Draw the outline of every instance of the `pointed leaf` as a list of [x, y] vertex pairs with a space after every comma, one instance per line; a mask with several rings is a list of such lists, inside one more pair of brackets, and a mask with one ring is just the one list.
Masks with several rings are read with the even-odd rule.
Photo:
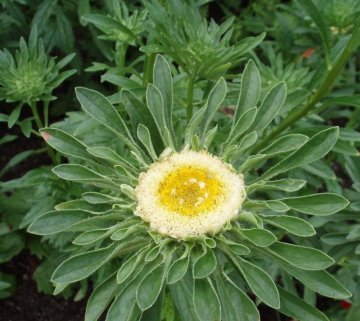
[[242, 267], [240, 271], [243, 275], [246, 281], [251, 289], [256, 295], [256, 296], [266, 304], [274, 308], [279, 310], [280, 304], [279, 294], [276, 286], [274, 282], [268, 274], [263, 270], [257, 266], [249, 262], [244, 260], [240, 260], [238, 264]]
[[249, 109], [256, 106], [260, 95], [261, 87], [261, 79], [259, 71], [254, 61], [250, 59], [243, 72], [241, 80], [241, 86], [240, 93], [237, 105], [235, 117], [235, 122]]
[[284, 199], [281, 199], [281, 201], [291, 208], [297, 211], [308, 214], [321, 216], [324, 215], [330, 215], [335, 213], [345, 208], [349, 203], [345, 198], [339, 195], [331, 193], [322, 193], [316, 194], [303, 196]]
[[193, 295], [193, 302], [195, 309], [195, 311], [200, 321], [213, 321], [221, 319], [221, 308], [219, 299], [217, 294], [211, 282], [208, 278], [203, 279], [195, 279]]
[[329, 256], [323, 252], [319, 250], [313, 248], [301, 246], [298, 245], [280, 242], [276, 242], [269, 247], [273, 255], [280, 257], [288, 263], [296, 267], [307, 270], [320, 270], [325, 269], [332, 265], [335, 261]]
[[321, 158], [327, 154], [331, 150], [335, 143], [338, 137], [339, 131], [338, 127], [331, 127], [333, 128], [326, 129], [322, 131], [310, 138], [307, 142], [294, 152], [278, 163], [262, 175], [261, 179], [266, 180], [279, 174], [290, 170], [297, 167], [308, 164]]
[[275, 215], [265, 215], [267, 216], [262, 216], [262, 220], [265, 222], [283, 229], [287, 231], [292, 234], [304, 237], [314, 236], [317, 233], [311, 224], [304, 220], [296, 217], [283, 215], [273, 216]]
[[278, 287], [280, 295], [280, 312], [288, 316], [298, 320], [324, 321], [329, 321], [329, 319], [320, 311], [308, 303], [296, 296], [288, 292], [281, 287]]

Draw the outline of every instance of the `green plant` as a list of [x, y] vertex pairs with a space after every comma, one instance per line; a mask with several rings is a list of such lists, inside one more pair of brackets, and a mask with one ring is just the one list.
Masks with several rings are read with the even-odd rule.
[[[299, 134], [287, 134], [269, 143], [258, 153], [251, 153], [251, 147], [276, 117], [286, 99], [286, 87], [284, 83], [276, 84], [260, 102], [261, 81], [258, 70], [253, 60], [248, 63], [242, 75], [241, 88], [233, 118], [218, 119], [218, 126], [211, 122], [221, 116], [217, 112], [227, 96], [227, 84], [223, 78], [219, 79], [206, 98], [204, 105], [186, 122], [183, 115], [173, 103], [175, 94], [170, 67], [162, 56], [157, 56], [154, 67], [153, 82], [147, 86], [145, 103], [128, 90], [121, 91], [122, 104], [130, 118], [130, 128], [105, 96], [87, 88], [77, 88], [76, 93], [84, 111], [95, 120], [104, 131], [110, 131], [115, 138], [94, 146], [88, 146], [70, 134], [55, 128], [42, 129], [41, 134], [50, 146], [69, 157], [70, 163], [56, 166], [52, 171], [61, 178], [82, 184], [86, 191], [81, 198], [58, 204], [55, 210], [41, 215], [28, 227], [31, 233], [43, 235], [74, 232], [72, 244], [67, 248], [71, 255], [55, 271], [52, 277], [57, 294], [71, 284], [86, 279], [95, 272], [102, 274], [102, 280], [89, 299], [85, 320], [97, 320], [110, 303], [107, 320], [128, 319], [159, 320], [164, 300], [172, 302], [182, 320], [259, 320], [259, 314], [255, 305], [246, 293], [251, 290], [261, 302], [293, 318], [315, 320], [328, 320], [324, 314], [297, 296], [292, 278], [299, 280], [305, 287], [326, 296], [339, 299], [352, 295], [325, 270], [334, 260], [305, 241], [307, 237], [314, 236], [315, 230], [301, 215], [327, 216], [343, 209], [348, 205], [347, 199], [332, 193], [311, 194], [292, 197], [290, 193], [300, 190], [307, 181], [289, 177], [286, 173], [318, 160], [329, 152], [338, 139], [338, 128], [332, 127], [320, 131], [310, 137]], [[220, 201], [224, 196], [232, 205], [226, 210], [211, 203]], [[178, 166], [178, 160], [194, 156], [194, 165]], [[160, 204], [149, 201], [148, 196], [161, 197], [166, 194]], [[210, 176], [200, 177], [208, 170], [218, 178], [213, 183]], [[215, 208], [215, 221], [207, 216], [207, 210]], [[225, 170], [219, 172], [212, 166], [228, 166], [229, 175]], [[171, 198], [176, 195], [171, 186], [177, 187], [182, 198]], [[184, 184], [199, 184], [198, 188], [180, 186], [185, 178]], [[240, 188], [228, 194], [229, 183]], [[219, 210], [228, 218], [218, 223]], [[180, 222], [167, 215], [169, 208], [174, 217], [182, 216]], [[211, 196], [198, 197], [202, 189]], [[260, 168], [265, 172], [259, 176], [256, 171]], [[156, 219], [157, 213], [166, 220]], [[202, 156], [207, 160], [197, 164]], [[118, 153], [126, 145], [125, 153]], [[108, 273], [100, 273], [106, 266]], [[200, 225], [198, 217], [205, 219]], [[208, 153], [218, 156], [213, 159]]]
[[[25, 135], [29, 136], [32, 129], [32, 120], [34, 119], [37, 127], [41, 128], [48, 123], [48, 112], [49, 102], [55, 98], [52, 94], [53, 90], [57, 87], [67, 78], [74, 74], [76, 70], [71, 70], [60, 72], [71, 60], [74, 55], [70, 55], [55, 63], [55, 58], [49, 58], [45, 51], [43, 44], [38, 40], [36, 27], [34, 27], [30, 33], [28, 46], [22, 37], [19, 43], [20, 50], [16, 52], [15, 57], [7, 50], [0, 51], [0, 99], [9, 102], [19, 102], [7, 119], [8, 125], [10, 129], [19, 119], [22, 108], [26, 103], [30, 106], [34, 117], [21, 122], [21, 127]], [[40, 100], [44, 103], [44, 120], [42, 120], [39, 114], [37, 104]]]

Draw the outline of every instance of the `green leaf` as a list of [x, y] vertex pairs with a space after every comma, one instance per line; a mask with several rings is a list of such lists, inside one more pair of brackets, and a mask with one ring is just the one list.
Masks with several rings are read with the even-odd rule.
[[246, 132], [253, 122], [257, 114], [258, 108], [257, 110], [256, 106], [245, 111], [233, 125], [232, 129], [226, 142], [225, 145], [226, 146], [230, 145], [234, 143]]
[[260, 133], [268, 126], [278, 113], [281, 109], [281, 108], [285, 101], [286, 95], [287, 90], [285, 82], [281, 82], [273, 87], [268, 93], [265, 97], [260, 107], [256, 117], [253, 123], [250, 128], [250, 130], [257, 130], [258, 133]]
[[208, 277], [203, 279], [195, 279], [193, 294], [193, 302], [195, 309], [196, 314], [200, 321], [213, 321], [221, 319], [221, 308], [219, 299], [217, 294], [214, 288], [212, 283]]
[[247, 261], [240, 259], [239, 262], [238, 269], [240, 266], [240, 271], [243, 275], [248, 285], [258, 298], [266, 304], [274, 308], [275, 309], [279, 309], [280, 306], [279, 295], [278, 291], [274, 282], [268, 274], [263, 270], [259, 267]]
[[141, 101], [130, 91], [126, 90], [121, 90], [121, 96], [123, 104], [130, 118], [131, 122], [134, 132], [138, 128], [139, 124], [142, 124], [148, 128], [153, 136], [154, 142], [161, 144], [161, 140], [155, 123], [152, 115], [149, 109], [146, 104]]
[[336, 175], [331, 168], [331, 167], [321, 160], [319, 160], [310, 164], [303, 166], [303, 169], [308, 172], [316, 176], [318, 176], [327, 180], [329, 179], [334, 180], [336, 180]]
[[226, 243], [230, 250], [235, 254], [239, 256], [246, 255], [250, 254], [250, 249], [247, 247], [241, 244], [239, 244], [229, 240], [226, 240]]
[[63, 68], [71, 62], [76, 55], [76, 53], [72, 53], [70, 54], [69, 54], [57, 62], [57, 65], [56, 63], [57, 68], [61, 69]]
[[142, 311], [149, 309], [156, 301], [161, 291], [164, 282], [166, 270], [165, 266], [162, 264], [157, 267], [148, 273], [140, 282], [136, 291], [136, 300], [139, 306]]
[[328, 233], [322, 236], [321, 237], [321, 241], [326, 244], [332, 246], [344, 244], [348, 242], [346, 238], [348, 234], [343, 232], [336, 232], [332, 233]]
[[302, 146], [308, 139], [308, 137], [304, 135], [300, 134], [290, 134], [282, 137], [278, 139], [274, 142], [259, 152], [260, 154], [275, 155], [285, 153], [290, 151], [295, 150]]
[[71, 283], [79, 281], [89, 276], [93, 273], [103, 265], [110, 259], [117, 248], [113, 244], [108, 247], [96, 250], [91, 251], [73, 256], [61, 263], [54, 272], [52, 276], [51, 281], [57, 283]]
[[125, 89], [129, 90], [133, 90], [141, 88], [144, 88], [143, 85], [138, 83], [138, 82], [127, 77], [120, 76], [116, 74], [108, 73], [107, 73], [101, 76], [101, 82], [102, 82], [106, 81]]
[[105, 194], [100, 193], [96, 192], [86, 192], [82, 194], [82, 195], [86, 202], [93, 204], [103, 204], [112, 203], [117, 200], [119, 200], [118, 198]]
[[14, 126], [14, 125], [18, 120], [20, 116], [21, 110], [23, 105], [21, 104], [14, 109], [13, 110], [9, 116], [8, 121], [8, 127], [11, 128]]
[[114, 274], [113, 274], [96, 287], [92, 294], [87, 302], [86, 310], [85, 315], [85, 321], [97, 321], [110, 303], [119, 287], [117, 283], [115, 282], [114, 278]]
[[75, 90], [78, 99], [84, 111], [96, 120], [117, 134], [117, 135], [131, 150], [137, 151], [137, 148], [129, 131], [124, 121], [109, 101], [105, 96], [93, 90], [81, 87], [77, 87]]
[[32, 126], [32, 118], [28, 118], [21, 121], [20, 128], [25, 137], [29, 138], [31, 134]]
[[297, 211], [308, 214], [321, 216], [324, 215], [330, 215], [335, 213], [345, 208], [349, 203], [345, 198], [339, 195], [331, 193], [319, 193], [321, 194], [316, 194], [304, 196], [289, 198], [285, 199], [281, 199], [281, 201], [291, 208]]
[[253, 191], [257, 191], [278, 190], [288, 192], [294, 192], [299, 190], [306, 184], [305, 180], [294, 179], [290, 178], [284, 178], [286, 179], [281, 179], [273, 181], [260, 181], [248, 186], [246, 190], [248, 194], [252, 193]]
[[313, 2], [312, 0], [296, 0], [298, 4], [302, 7], [311, 18], [315, 24], [319, 29], [324, 46], [327, 56], [328, 57], [329, 57], [331, 50], [331, 35], [329, 26], [328, 26], [323, 18], [325, 16], [319, 10]]
[[287, 263], [277, 261], [277, 263], [291, 275], [293, 276], [309, 288], [314, 291], [324, 296], [337, 299], [345, 299], [351, 297], [351, 293], [343, 286], [332, 276], [328, 272], [321, 270], [317, 271], [303, 270], [299, 268], [286, 264]]
[[208, 247], [206, 253], [196, 258], [193, 265], [193, 275], [195, 279], [200, 278], [204, 278], [210, 275], [216, 268], [217, 264], [217, 260], [216, 258], [213, 250], [209, 248]]
[[144, 257], [144, 252], [138, 253], [140, 252], [136, 252], [135, 254], [122, 264], [119, 270], [118, 269], [116, 280], [118, 284], [122, 283], [129, 278], [131, 274], [132, 274], [142, 261]]
[[127, 285], [116, 298], [111, 305], [109, 309], [107, 314], [106, 321], [115, 321], [119, 320], [124, 321], [136, 321], [141, 312], [139, 308], [136, 303], [136, 291], [138, 284], [138, 279], [135, 280], [128, 284]]
[[168, 63], [164, 57], [160, 55], [157, 55], [155, 60], [153, 72], [153, 83], [155, 87], [159, 90], [163, 99], [165, 118], [165, 122], [170, 131], [172, 128], [172, 120], [173, 92], [173, 88], [172, 77], [170, 67]]
[[[57, 5], [58, 0], [45, 0], [38, 6], [35, 13], [32, 21], [32, 25], [35, 26], [36, 24], [38, 31], [39, 29], [39, 33], [42, 32], [47, 24], [50, 17], [54, 12]], [[32, 45], [29, 44], [29, 49], [33, 48], [34, 49], [36, 42], [33, 40], [31, 41]]]
[[194, 280], [192, 276], [190, 271], [178, 282], [169, 286], [174, 305], [179, 316], [183, 320], [200, 321], [197, 317], [195, 312], [195, 308], [193, 302], [193, 296]]
[[42, 235], [49, 235], [57, 233], [63, 231], [72, 227], [77, 223], [90, 217], [92, 215], [88, 212], [82, 211], [83, 210], [61, 210], [51, 211], [46, 213], [42, 215], [38, 218], [29, 226], [28, 231], [33, 234]]
[[188, 269], [190, 257], [190, 255], [188, 255], [184, 257], [181, 257], [173, 262], [169, 269], [167, 276], [167, 283], [171, 285], [181, 280], [185, 275]]
[[320, 311], [314, 307], [298, 297], [286, 291], [282, 287], [278, 287], [280, 295], [280, 312], [290, 317], [298, 320], [325, 321], [329, 321], [329, 319]]
[[131, 39], [135, 41], [141, 47], [142, 43], [134, 33], [128, 27], [117, 20], [111, 18], [104, 15], [96, 14], [88, 14], [83, 16], [82, 15], [82, 20], [88, 22], [92, 23], [98, 28], [104, 32], [106, 33], [110, 31], [119, 32], [119, 31], [125, 34]]
[[2, 168], [0, 171], [0, 177], [2, 176], [8, 171], [12, 168], [19, 164], [34, 154], [36, 152], [33, 150], [26, 150], [16, 154], [12, 157], [10, 159]]
[[244, 173], [244, 174], [250, 170], [256, 167], [261, 165], [268, 157], [266, 154], [255, 154], [257, 155], [252, 155], [248, 157], [244, 163], [239, 167], [239, 172]]
[[221, 299], [221, 316], [223, 321], [235, 321], [239, 320], [244, 321], [260, 321], [260, 316], [257, 308], [253, 302], [242, 290], [237, 287], [230, 281], [225, 279], [219, 276], [215, 278], [215, 279], [219, 296]]
[[313, 248], [300, 246], [298, 245], [280, 242], [277, 242], [268, 247], [272, 254], [284, 260], [288, 263], [298, 268], [308, 270], [320, 270], [325, 269], [332, 265], [335, 261], [325, 253], [319, 250]]
[[153, 117], [157, 127], [160, 133], [164, 143], [168, 147], [174, 147], [173, 139], [171, 136], [167, 136], [166, 133], [171, 131], [168, 127], [167, 122], [165, 116], [165, 108], [163, 98], [161, 93], [158, 88], [151, 84], [149, 84], [146, 91], [146, 99], [148, 107]]
[[322, 105], [323, 106], [325, 107], [337, 105], [346, 106], [350, 106], [358, 108], [360, 108], [360, 95], [349, 95], [347, 96], [340, 96], [329, 99], [324, 101]]
[[345, 155], [354, 156], [359, 156], [360, 154], [359, 152], [352, 142], [344, 141], [339, 139], [336, 143], [333, 149], [334, 152]]
[[72, 243], [78, 245], [86, 245], [91, 244], [101, 239], [106, 236], [107, 229], [97, 229], [97, 230], [87, 231], [81, 234], [74, 239]]
[[59, 129], [53, 128], [47, 128], [39, 130], [44, 139], [49, 145], [63, 154], [76, 157], [87, 160], [87, 159], [92, 158], [86, 150], [86, 145], [74, 137], [63, 131]]
[[66, 180], [77, 181], [90, 181], [103, 180], [106, 178], [105, 177], [93, 171], [82, 165], [76, 164], [62, 164], [53, 168], [53, 172], [58, 176]]
[[194, 113], [185, 130], [185, 142], [189, 144], [194, 136], [194, 134], [200, 125], [203, 120], [205, 113], [206, 109], [204, 108], [200, 108]]
[[256, 131], [253, 131], [245, 135], [239, 144], [237, 149], [237, 153], [243, 152], [247, 149], [251, 147], [256, 141], [258, 136]]
[[149, 129], [143, 125], [141, 124], [140, 124], [137, 129], [137, 135], [139, 139], [151, 157], [155, 162], [158, 158], [151, 139], [151, 135]]
[[317, 160], [321, 158], [327, 154], [331, 150], [335, 143], [338, 137], [339, 131], [338, 127], [331, 127], [320, 132], [312, 137], [303, 145], [298, 149], [271, 168], [266, 172], [262, 175], [261, 179], [266, 180], [271, 178], [281, 173], [288, 171], [297, 167], [305, 165]]
[[201, 128], [201, 134], [202, 140], [203, 140], [210, 124], [212, 122], [213, 118], [220, 107], [226, 95], [227, 91], [227, 87], [226, 82], [224, 78], [220, 78], [210, 92], [207, 101], [205, 108], [204, 106], [205, 112], [203, 118], [203, 122]]
[[258, 202], [264, 204], [270, 209], [277, 212], [286, 212], [290, 210], [290, 209], [286, 204], [279, 200], [270, 200], [268, 201], [264, 201]]
[[105, 147], [88, 147], [87, 150], [88, 153], [98, 158], [105, 159], [113, 163], [113, 164], [121, 166], [128, 169], [134, 169], [135, 167], [124, 158], [119, 155], [113, 150], [109, 148]]
[[277, 239], [275, 235], [274, 235], [269, 231], [264, 229], [256, 228], [252, 228], [250, 229], [242, 229], [240, 230], [243, 235], [250, 241], [256, 245], [262, 247], [267, 247], [274, 243]]
[[256, 106], [260, 95], [261, 87], [261, 79], [259, 71], [256, 65], [253, 60], [249, 60], [243, 72], [241, 80], [241, 87], [235, 115], [235, 124], [243, 114], [249, 109]]
[[265, 215], [267, 216], [262, 216], [262, 220], [267, 223], [276, 226], [285, 230], [292, 234], [304, 237], [314, 236], [316, 232], [312, 225], [303, 219], [291, 216], [281, 215], [276, 216], [272, 215]]

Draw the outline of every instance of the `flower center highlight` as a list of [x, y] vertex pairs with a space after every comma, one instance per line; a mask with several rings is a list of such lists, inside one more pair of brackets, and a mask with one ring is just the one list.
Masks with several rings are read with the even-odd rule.
[[181, 166], [170, 172], [163, 178], [159, 185], [158, 191], [159, 203], [168, 210], [186, 216], [195, 216], [202, 213], [214, 211], [224, 198], [224, 187], [222, 182], [217, 178], [215, 174], [205, 168], [190, 166]]

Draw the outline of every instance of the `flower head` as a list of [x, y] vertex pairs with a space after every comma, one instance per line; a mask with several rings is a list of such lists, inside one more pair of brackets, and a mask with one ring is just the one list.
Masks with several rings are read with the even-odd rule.
[[149, 223], [151, 228], [163, 234], [176, 238], [184, 238], [208, 233], [214, 234], [220, 231], [226, 222], [238, 214], [245, 197], [245, 188], [242, 174], [236, 174], [232, 167], [223, 163], [220, 159], [205, 152], [184, 151], [180, 153], [175, 153], [152, 165], [146, 173], [140, 173], [139, 182], [135, 190], [138, 203], [136, 210], [136, 214]]

